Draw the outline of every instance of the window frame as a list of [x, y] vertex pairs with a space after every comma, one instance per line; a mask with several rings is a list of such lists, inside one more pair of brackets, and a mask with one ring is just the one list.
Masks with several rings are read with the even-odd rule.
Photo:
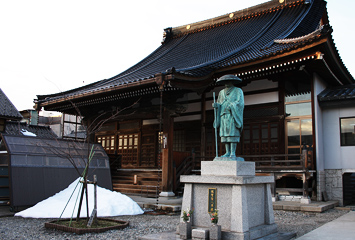
[[[342, 120], [345, 119], [354, 119], [354, 125], [355, 123], [355, 116], [352, 116], [348, 117], [340, 117], [339, 120], [339, 129], [340, 145], [341, 147], [354, 146], [355, 146], [355, 140], [354, 143], [349, 143], [351, 144], [344, 143], [344, 141], [342, 135], [343, 134], [342, 129]], [[355, 134], [355, 124], [354, 127], [353, 134]]]

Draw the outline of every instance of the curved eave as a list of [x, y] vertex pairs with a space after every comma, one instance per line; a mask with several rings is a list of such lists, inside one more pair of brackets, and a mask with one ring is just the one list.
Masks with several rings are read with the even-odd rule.
[[[72, 104], [70, 105], [76, 104], [80, 102], [87, 102], [89, 101], [94, 102], [98, 102], [110, 95], [121, 94], [124, 92], [133, 90], [138, 89], [143, 86], [146, 87], [153, 86], [157, 86], [158, 78], [155, 77], [144, 81], [140, 81], [128, 84], [118, 85], [115, 86], [92, 90], [93, 91], [88, 91], [74, 95], [70, 95], [66, 96], [63, 92], [63, 95], [55, 94], [55, 97], [51, 100], [47, 95], [45, 99], [39, 99], [35, 101], [36, 109], [40, 110], [43, 106], [45, 110], [58, 111], [61, 107], [61, 105], [66, 104]], [[94, 100], [97, 99], [97, 101]]]
[[329, 65], [332, 67], [333, 71], [342, 82], [344, 84], [350, 84], [354, 83], [354, 78], [349, 71], [343, 62], [331, 36], [329, 36], [328, 39], [327, 44], [325, 47], [325, 58]]
[[297, 59], [304, 56], [315, 54], [317, 55], [316, 61], [314, 61], [309, 65], [312, 69], [311, 70], [320, 74], [324, 80], [333, 84], [338, 85], [354, 83], [354, 79], [343, 63], [335, 47], [330, 34], [324, 35], [326, 36], [319, 35], [305, 41], [301, 42], [296, 45], [281, 51], [274, 52], [268, 55], [232, 66], [225, 67], [217, 70], [215, 74], [231, 72], [241, 72], [248, 71], [248, 69], [254, 69], [260, 66], [270, 65], [276, 62], [289, 61], [286, 59]]

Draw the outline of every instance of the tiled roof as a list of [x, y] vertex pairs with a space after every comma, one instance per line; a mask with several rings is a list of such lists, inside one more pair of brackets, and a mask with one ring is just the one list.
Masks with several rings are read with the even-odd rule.
[[318, 101], [323, 103], [327, 102], [346, 101], [352, 101], [353, 106], [355, 106], [355, 84], [350, 84], [348, 85], [340, 86], [333, 88], [328, 88], [322, 91], [318, 96]]
[[[69, 97], [78, 97], [88, 94], [94, 94], [105, 89], [111, 90], [132, 84], [144, 84], [160, 73], [175, 74], [175, 78], [183, 76], [199, 79], [225, 68], [267, 58], [291, 50], [325, 36], [331, 32], [331, 28], [325, 28], [317, 34], [309, 35], [319, 28], [319, 24], [326, 8], [326, 2], [322, 0], [303, 0], [285, 1], [281, 5], [278, 0], [275, 0], [259, 5], [246, 11], [241, 10], [235, 14], [218, 18], [219, 22], [208, 24], [195, 24], [200, 27], [185, 27], [191, 29], [182, 31], [183, 27], [173, 28], [163, 44], [147, 57], [127, 70], [111, 78], [60, 94], [38, 96], [38, 100], [47, 101]], [[294, 41], [279, 43], [274, 40], [291, 39], [298, 38], [298, 41]]]
[[6, 123], [5, 134], [10, 135], [26, 136], [31, 135], [42, 138], [58, 138], [58, 137], [49, 126], [40, 126], [28, 125], [27, 123], [17, 122], [13, 121], [12, 123], [11, 121]]
[[0, 87], [0, 118], [18, 120], [22, 119], [22, 115], [20, 114], [16, 108], [1, 89]]

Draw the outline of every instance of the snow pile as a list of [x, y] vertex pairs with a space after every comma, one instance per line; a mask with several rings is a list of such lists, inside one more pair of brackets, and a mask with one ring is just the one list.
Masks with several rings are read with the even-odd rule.
[[[76, 218], [80, 196], [81, 190], [81, 183], [77, 184], [80, 178], [78, 178], [64, 190], [38, 203], [34, 206], [23, 211], [16, 213], [15, 216], [34, 218], [60, 218], [69, 218], [73, 217]], [[127, 196], [118, 192], [111, 191], [97, 186], [97, 216], [100, 217], [126, 215], [134, 215], [143, 214], [144, 212], [137, 203]], [[91, 215], [94, 205], [94, 188], [93, 184], [88, 184], [89, 204], [89, 215]], [[86, 217], [86, 207], [85, 194], [84, 197], [80, 217]], [[66, 208], [65, 206], [72, 194], [72, 197]], [[63, 215], [62, 213], [65, 208]], [[75, 210], [73, 210], [75, 205]]]

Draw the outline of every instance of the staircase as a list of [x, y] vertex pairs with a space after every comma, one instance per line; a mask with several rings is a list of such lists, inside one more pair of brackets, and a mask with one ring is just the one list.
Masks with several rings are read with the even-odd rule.
[[180, 176], [183, 175], [200, 175], [200, 170], [201, 160], [196, 158], [195, 153], [192, 153], [192, 154], [184, 159], [178, 166], [174, 168], [174, 191], [177, 196], [182, 196], [184, 191], [184, 183], [180, 183]]
[[151, 169], [118, 169], [112, 177], [113, 190], [116, 191], [127, 194], [131, 194], [138, 195], [146, 197], [155, 197], [159, 194], [158, 183], [161, 174], [161, 170]]

